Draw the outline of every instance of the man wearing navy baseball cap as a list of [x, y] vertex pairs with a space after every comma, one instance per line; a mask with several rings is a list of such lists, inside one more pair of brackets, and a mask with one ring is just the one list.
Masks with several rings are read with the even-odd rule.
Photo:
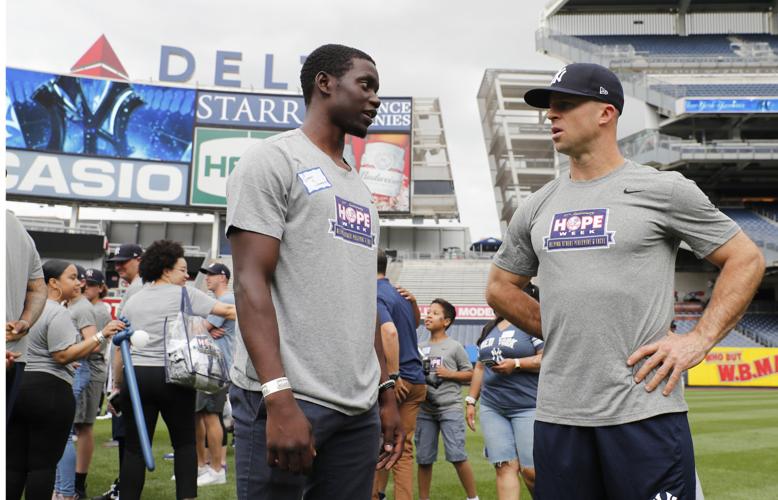
[[[529, 105], [547, 109], [555, 151], [569, 156], [571, 169], [527, 198], [516, 210], [490, 272], [486, 298], [496, 312], [529, 333], [546, 340], [538, 390], [534, 443], [537, 499], [608, 498], [694, 498], [696, 484], [693, 449], [681, 379], [682, 372], [696, 365], [724, 337], [747, 307], [765, 270], [761, 252], [734, 222], [720, 212], [694, 183], [676, 172], [661, 171], [623, 158], [617, 144], [617, 123], [624, 106], [622, 86], [611, 70], [594, 64], [569, 64], [558, 71], [547, 87], [529, 90], [524, 98]], [[682, 241], [698, 256], [722, 268], [709, 304], [694, 330], [681, 336], [672, 332], [675, 256]], [[543, 309], [522, 290], [535, 275], [545, 284]]]
[[[198, 463], [198, 471], [197, 486], [203, 486], [226, 483], [226, 437], [221, 418], [226, 403], [229, 386], [214, 394], [197, 393], [196, 406], [196, 444]], [[228, 370], [232, 366], [235, 338], [235, 321], [210, 314], [204, 321], [205, 326], [224, 354]], [[229, 267], [222, 263], [214, 262], [207, 266], [200, 268], [200, 272], [206, 275], [206, 286], [221, 303], [235, 304], [235, 297], [228, 287], [231, 274]], [[206, 440], [208, 444], [206, 457]]]
[[[129, 284], [124, 293], [121, 304], [118, 308], [117, 317], [121, 312], [123, 307], [135, 293], [142, 289], [142, 282], [139, 272], [139, 266], [144, 251], [140, 245], [132, 243], [125, 243], [120, 245], [113, 256], [106, 261], [114, 263], [115, 269], [119, 276]], [[112, 394], [119, 393], [123, 376], [121, 352], [117, 345], [111, 351], [111, 364]], [[125, 430], [123, 414], [118, 416], [109, 402], [109, 407], [115, 415], [111, 420], [112, 426], [112, 436], [118, 443], [119, 460], [120, 464], [123, 456]], [[108, 500], [120, 497], [118, 477], [108, 491], [98, 498], [102, 500]]]

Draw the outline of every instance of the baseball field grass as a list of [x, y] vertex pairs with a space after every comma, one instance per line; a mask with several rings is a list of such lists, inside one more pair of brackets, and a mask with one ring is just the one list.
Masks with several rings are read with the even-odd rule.
[[[692, 389], [685, 393], [690, 407], [689, 418], [694, 439], [696, 462], [706, 499], [774, 500], [778, 498], [778, 390], [759, 390], [737, 389], [724, 390]], [[153, 447], [158, 469], [147, 474], [143, 499], [175, 499], [175, 485], [171, 480], [174, 462], [162, 459], [164, 454], [172, 451], [166, 427], [160, 418]], [[95, 434], [96, 438], [95, 455], [88, 479], [88, 495], [96, 495], [103, 492], [118, 474], [117, 448], [105, 448], [102, 444], [110, 439], [110, 420], [96, 422]], [[479, 496], [483, 500], [496, 499], [493, 469], [483, 457], [483, 440], [480, 433], [468, 431], [467, 449], [477, 482]], [[437, 500], [464, 500], [466, 496], [460, 485], [453, 467], [448, 462], [440, 461], [434, 466], [431, 497]], [[198, 493], [199, 499], [236, 499], [233, 450], [228, 451], [229, 472], [227, 485], [200, 487]], [[523, 487], [522, 498], [530, 499], [528, 492]], [[333, 500], [339, 499], [337, 492], [333, 492]], [[391, 485], [388, 492], [391, 499]], [[439, 456], [444, 456], [441, 448]]]

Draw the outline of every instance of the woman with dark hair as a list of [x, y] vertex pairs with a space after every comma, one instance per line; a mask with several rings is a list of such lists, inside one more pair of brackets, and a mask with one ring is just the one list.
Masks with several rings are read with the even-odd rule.
[[[486, 458], [495, 466], [498, 500], [516, 500], [520, 496], [519, 472], [530, 492], [534, 491], [533, 431], [539, 373], [544, 341], [530, 336], [501, 317], [497, 317], [484, 327], [477, 343], [479, 347], [479, 358], [475, 368], [466, 402], [466, 418], [469, 427], [475, 432], [476, 401], [481, 398], [481, 410], [480, 423], [484, 438]], [[539, 295], [537, 287], [531, 284], [524, 290], [538, 301]]]
[[75, 402], [72, 390], [74, 369], [71, 362], [85, 357], [97, 347], [103, 346], [109, 338], [125, 326], [119, 321], [110, 322], [100, 333], [79, 342], [80, 337], [69, 312], [60, 302], [72, 300], [80, 286], [76, 268], [72, 263], [52, 259], [43, 265], [44, 278], [47, 286], [48, 299], [41, 315], [28, 334], [28, 359], [20, 393], [7, 432], [9, 459], [6, 466], [7, 476], [7, 494], [9, 499], [20, 499], [24, 492], [27, 499], [51, 500], [54, 485], [56, 465], [62, 455], [75, 413]]
[[[121, 312], [135, 331], [144, 330], [149, 333], [149, 341], [143, 348], [132, 348], [131, 356], [138, 385], [144, 418], [151, 441], [160, 414], [167, 425], [174, 450], [174, 468], [176, 483], [176, 499], [195, 498], [197, 494], [197, 462], [195, 444], [195, 406], [196, 390], [166, 382], [164, 334], [166, 322], [173, 322], [180, 311], [182, 295], [188, 276], [187, 264], [182, 246], [174, 241], [160, 240], [147, 247], [140, 264], [140, 274], [145, 286], [132, 296]], [[133, 431], [127, 433], [120, 474], [121, 496], [123, 500], [140, 499], [145, 480], [145, 465], [137, 433]], [[219, 302], [197, 289], [185, 287], [191, 304], [191, 312], [204, 318], [211, 314], [234, 320], [236, 316], [235, 306]], [[136, 424], [129, 397], [122, 397], [121, 404], [128, 429], [136, 429]], [[126, 394], [126, 386], [123, 382], [121, 392]]]

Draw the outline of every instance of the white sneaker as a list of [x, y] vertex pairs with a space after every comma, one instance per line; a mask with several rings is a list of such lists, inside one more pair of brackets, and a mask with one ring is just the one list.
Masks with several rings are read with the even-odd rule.
[[[198, 479], [202, 476], [206, 474], [207, 474], [210, 469], [209, 465], [205, 464], [207, 465], [199, 466], [198, 465], [198, 470], [197, 475]], [[174, 473], [171, 478], [172, 481], [175, 481], [176, 478]]]
[[224, 470], [215, 471], [209, 467], [208, 473], [198, 477], [197, 484], [198, 487], [201, 486], [221, 484], [226, 484], [226, 474]]

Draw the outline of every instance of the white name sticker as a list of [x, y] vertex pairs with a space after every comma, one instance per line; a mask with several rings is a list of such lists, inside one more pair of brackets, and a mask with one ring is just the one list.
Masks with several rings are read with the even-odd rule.
[[319, 166], [300, 172], [297, 175], [300, 180], [303, 184], [308, 194], [310, 195], [316, 192], [332, 187], [331, 184]]
[[515, 333], [515, 331], [513, 330], [509, 330], [502, 332], [501, 337], [505, 338], [507, 337], [509, 338], [514, 337]]

